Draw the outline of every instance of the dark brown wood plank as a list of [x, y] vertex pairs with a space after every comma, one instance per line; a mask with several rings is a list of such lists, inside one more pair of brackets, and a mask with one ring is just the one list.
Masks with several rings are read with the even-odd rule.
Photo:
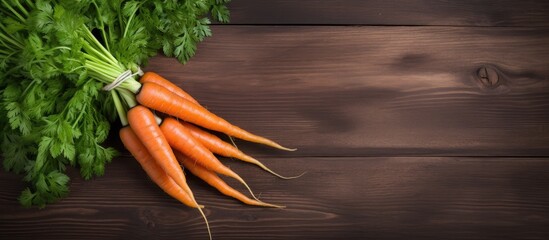
[[549, 26], [549, 2], [537, 0], [516, 1], [508, 0], [449, 1], [431, 0], [398, 1], [374, 0], [302, 0], [298, 1], [292, 0], [234, 0], [229, 5], [232, 24], [311, 24], [374, 25], [421, 25], [438, 26], [442, 25], [461, 26]]
[[[318, 27], [290, 26], [268, 27], [246, 26], [219, 26], [213, 28], [214, 36], [200, 45], [197, 56], [184, 66], [171, 59], [163, 57], [154, 58], [147, 69], [156, 71], [175, 82], [192, 94], [212, 111], [246, 129], [300, 150], [287, 156], [437, 155], [442, 156], [549, 156], [549, 150], [549, 29], [539, 28], [386, 27]], [[256, 154], [269, 155], [281, 153], [238, 141], [239, 146]]]
[[[263, 200], [287, 205], [286, 209], [267, 209], [244, 206], [215, 192], [192, 177], [188, 179], [199, 201], [207, 206], [205, 211], [211, 223], [214, 239], [413, 239], [547, 239], [549, 235], [549, 191], [549, 158], [450, 158], [428, 157], [371, 157], [335, 158], [265, 158], [264, 162], [280, 172], [291, 174], [308, 171], [302, 178], [290, 181], [280, 180], [252, 166], [229, 160], [224, 160], [230, 167], [243, 176]], [[15, 199], [23, 187], [17, 176], [0, 172], [0, 239], [208, 239], [202, 220], [196, 210], [187, 208], [166, 196], [147, 179], [136, 162], [125, 154], [109, 165], [105, 176], [84, 182], [71, 169], [72, 191], [69, 197], [42, 210], [21, 208]], [[229, 182], [242, 190], [233, 180]]]

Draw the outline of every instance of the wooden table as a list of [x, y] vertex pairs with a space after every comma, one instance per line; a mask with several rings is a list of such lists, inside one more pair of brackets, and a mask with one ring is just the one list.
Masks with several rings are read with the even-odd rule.
[[[214, 239], [549, 239], [549, 56], [549, 2], [493, 0], [471, 1], [385, 1], [341, 0], [337, 1], [235, 0], [230, 6], [232, 24], [212, 26], [214, 36], [201, 43], [197, 54], [185, 67], [166, 57], [155, 57], [148, 66], [186, 89], [212, 111], [251, 131], [299, 149], [295, 152], [283, 152], [240, 141], [236, 145], [284, 175], [308, 174], [296, 180], [281, 180], [255, 167], [229, 159], [221, 159], [242, 176], [265, 201], [286, 205], [287, 209], [268, 209], [246, 206], [215, 191], [194, 177], [188, 179], [209, 219]], [[84, 182], [75, 169], [68, 169], [72, 180], [70, 196], [42, 210], [21, 208], [16, 199], [24, 185], [18, 175], [0, 172], [0, 239], [207, 239], [206, 229], [199, 213], [168, 197], [149, 180], [113, 134], [111, 142], [122, 154], [108, 166], [105, 176]], [[226, 180], [238, 189], [245, 190], [233, 180]]]

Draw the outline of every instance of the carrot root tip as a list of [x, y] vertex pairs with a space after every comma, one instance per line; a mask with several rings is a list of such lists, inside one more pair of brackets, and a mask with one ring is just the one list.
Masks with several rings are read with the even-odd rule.
[[278, 176], [280, 178], [287, 180], [296, 179], [301, 177], [307, 173], [306, 171], [298, 175], [294, 176], [287, 177], [278, 175], [275, 176]]
[[277, 208], [281, 209], [286, 208], [286, 206], [273, 204], [264, 202], [260, 200], [256, 200], [255, 204], [254, 205], [265, 207]]
[[279, 149], [287, 151], [291, 151], [292, 152], [297, 150], [297, 148], [289, 148], [281, 146], [280, 145]]

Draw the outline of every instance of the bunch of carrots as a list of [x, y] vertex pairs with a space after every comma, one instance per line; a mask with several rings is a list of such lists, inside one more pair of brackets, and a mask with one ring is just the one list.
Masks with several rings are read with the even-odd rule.
[[[274, 172], [257, 160], [241, 151], [229, 143], [222, 140], [205, 129], [213, 130], [237, 138], [289, 151], [296, 150], [284, 147], [273, 141], [263, 137], [255, 135], [236, 126], [207, 110], [188, 93], [156, 73], [147, 72], [140, 78], [139, 83], [135, 82], [129, 85], [136, 86], [134, 94], [128, 94], [123, 90], [120, 95], [128, 105], [128, 109], [126, 113], [117, 95], [113, 94], [123, 126], [120, 131], [120, 138], [126, 148], [140, 164], [152, 181], [168, 194], [189, 207], [197, 208], [206, 219], [201, 209], [202, 205], [198, 204], [191, 190], [187, 184], [181, 165], [189, 171], [226, 195], [237, 199], [246, 204], [258, 206], [282, 208], [282, 206], [266, 203], [257, 199], [244, 180], [236, 173], [221, 163], [214, 154], [239, 159], [256, 165], [281, 178], [288, 179], [297, 177], [284, 177]], [[228, 176], [237, 180], [246, 186], [253, 198], [249, 198], [228, 185], [217, 174]], [[153, 113], [159, 112], [165, 115], [161, 118]], [[128, 78], [129, 82], [135, 80]]]
[[[168, 194], [189, 207], [198, 209], [206, 221], [211, 238], [208, 222], [186, 181], [182, 166], [223, 193], [250, 205], [269, 207], [283, 207], [258, 200], [242, 178], [219, 161], [215, 155], [239, 159], [254, 164], [279, 177], [286, 178], [275, 173], [259, 162], [208, 131], [213, 131], [241, 139], [289, 151], [296, 150], [284, 147], [266, 138], [249, 133], [207, 110], [190, 95], [166, 79], [152, 72], [143, 73], [139, 68], [160, 51], [184, 64], [195, 53], [197, 44], [212, 34], [209, 26], [211, 17], [218, 22], [227, 22], [229, 15], [226, 5], [230, 0], [151, 0], [145, 1], [123, 0], [101, 0], [85, 1], [63, 0], [0, 0], [0, 116], [0, 139], [1, 143], [0, 154], [5, 170], [24, 174], [29, 186], [23, 190], [19, 199], [23, 206], [44, 206], [66, 196], [69, 191], [69, 177], [65, 174], [66, 166], [78, 167], [85, 180], [102, 175], [106, 165], [117, 154], [114, 149], [102, 146], [110, 130], [110, 125], [118, 116], [123, 126], [120, 132], [121, 141], [155, 183]], [[218, 174], [233, 178], [245, 185], [252, 197], [250, 198], [231, 187], [220, 178]]]

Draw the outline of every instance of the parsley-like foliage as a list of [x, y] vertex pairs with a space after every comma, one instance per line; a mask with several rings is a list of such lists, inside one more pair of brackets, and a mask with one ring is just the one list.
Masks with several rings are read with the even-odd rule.
[[[125, 108], [132, 105], [132, 95], [140, 87], [137, 81], [127, 81], [111, 93], [100, 90], [104, 85], [110, 83], [119, 75], [127, 70], [135, 71], [159, 51], [184, 63], [195, 54], [198, 43], [211, 35], [209, 15], [218, 22], [228, 22], [227, 0], [146, 0], [142, 1], [126, 0], [0, 0], [0, 116], [0, 126], [1, 156], [5, 170], [23, 174], [29, 186], [23, 190], [19, 199], [22, 205], [43, 207], [60, 199], [68, 194], [69, 177], [65, 174], [66, 166], [78, 167], [84, 180], [103, 175], [106, 165], [117, 153], [114, 149], [103, 145], [109, 133], [112, 124], [118, 117], [124, 123]], [[120, 104], [121, 96], [126, 105]]]

